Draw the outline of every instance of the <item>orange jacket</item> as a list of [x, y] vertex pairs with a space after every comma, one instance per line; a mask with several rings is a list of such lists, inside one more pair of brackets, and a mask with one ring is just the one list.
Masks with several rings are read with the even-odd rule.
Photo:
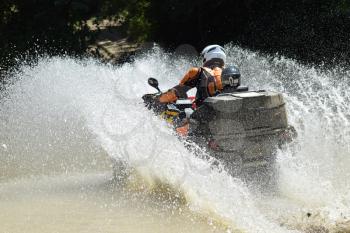
[[191, 89], [198, 86], [200, 81], [201, 75], [201, 70], [204, 69], [214, 78], [215, 82], [209, 82], [207, 88], [208, 93], [212, 96], [218, 91], [222, 91], [222, 86], [221, 77], [222, 69], [218, 67], [212, 69], [205, 67], [194, 67], [189, 70], [181, 80], [179, 84], [160, 96], [159, 101], [162, 103], [168, 103], [175, 102], [179, 98], [186, 98], [186, 92]]

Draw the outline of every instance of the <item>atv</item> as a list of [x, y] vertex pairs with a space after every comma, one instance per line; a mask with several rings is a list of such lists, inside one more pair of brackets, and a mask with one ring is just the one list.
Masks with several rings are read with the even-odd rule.
[[244, 176], [246, 180], [254, 180], [258, 182], [269, 180], [275, 175], [275, 163], [277, 150], [287, 143], [291, 142], [296, 135], [294, 128], [288, 124], [286, 110], [286, 106], [282, 94], [276, 92], [263, 90], [253, 91], [249, 91], [248, 87], [240, 86], [236, 87], [212, 97], [207, 97], [201, 105], [197, 107], [194, 97], [189, 97], [186, 99], [179, 99], [175, 103], [165, 104], [161, 104], [157, 101], [157, 97], [162, 93], [158, 86], [158, 81], [153, 78], [148, 78], [148, 84], [157, 89], [157, 93], [143, 95], [143, 99], [145, 106], [170, 123], [181, 137], [185, 137], [189, 140], [206, 149], [210, 155], [222, 162], [229, 172], [235, 176]]

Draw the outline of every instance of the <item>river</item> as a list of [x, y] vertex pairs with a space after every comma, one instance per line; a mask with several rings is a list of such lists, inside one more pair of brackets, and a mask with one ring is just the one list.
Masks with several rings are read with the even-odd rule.
[[[14, 73], [0, 97], [0, 232], [224, 232], [350, 232], [350, 115], [349, 72], [345, 69], [322, 70], [312, 67], [303, 66], [292, 60], [276, 57], [269, 57], [233, 46], [227, 45], [228, 63], [236, 64], [241, 70], [243, 83], [253, 90], [262, 89], [283, 92], [286, 101], [290, 122], [298, 132], [298, 139], [277, 153], [277, 167], [279, 175], [277, 192], [261, 193], [239, 179], [229, 175], [223, 170], [211, 166], [210, 162], [200, 158], [189, 152], [164, 123], [142, 106], [141, 95], [155, 91], [145, 82], [149, 76], [158, 77], [162, 91], [175, 85], [187, 69], [198, 61], [166, 53], [158, 48], [137, 57], [134, 62], [116, 66], [102, 64], [93, 59], [77, 59], [69, 57], [41, 57], [36, 65], [22, 65], [20, 71]], [[113, 180], [113, 168], [116, 161], [128, 168], [129, 174]]]

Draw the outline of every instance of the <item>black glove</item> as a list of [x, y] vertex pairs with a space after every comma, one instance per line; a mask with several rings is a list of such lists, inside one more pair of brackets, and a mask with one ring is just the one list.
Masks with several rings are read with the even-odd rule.
[[145, 106], [149, 108], [150, 109], [152, 108], [154, 104], [157, 100], [155, 99], [157, 99], [157, 95], [155, 94], [144, 94], [146, 95], [142, 96], [142, 98], [145, 104]]
[[158, 114], [166, 110], [167, 108], [167, 103], [162, 103], [159, 101], [160, 95], [154, 94], [147, 94], [142, 97], [144, 101], [145, 105], [148, 109], [152, 109], [154, 112]]

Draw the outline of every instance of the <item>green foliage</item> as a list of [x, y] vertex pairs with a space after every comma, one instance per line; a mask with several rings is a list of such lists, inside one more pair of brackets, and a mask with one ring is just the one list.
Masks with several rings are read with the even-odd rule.
[[147, 0], [140, 0], [138, 1], [131, 1], [127, 8], [128, 15], [126, 16], [128, 27], [128, 33], [131, 37], [133, 39], [139, 42], [142, 42], [146, 40], [150, 37], [151, 27], [152, 25], [148, 18], [147, 19], [146, 13], [151, 3]]
[[193, 1], [177, 0], [0, 0], [0, 73], [16, 64], [16, 59], [27, 55], [44, 52], [54, 55], [65, 51], [72, 54], [80, 54], [85, 52], [88, 45], [94, 41], [94, 34], [87, 26], [87, 20], [93, 18], [97, 22], [106, 19], [121, 19], [124, 23], [123, 27], [130, 37], [138, 42], [153, 40], [167, 45], [174, 46], [185, 43], [189, 43], [200, 49], [208, 43], [219, 43], [234, 42], [247, 47], [271, 53], [279, 52], [286, 55], [307, 61], [316, 62], [321, 62], [325, 60], [344, 59], [350, 63], [350, 0], [289, 0], [285, 1], [277, 0], [197, 0]]
[[342, 14], [349, 14], [350, 12], [350, 0], [340, 0], [333, 3], [335, 4], [334, 7], [335, 9]]
[[341, 0], [337, 1], [329, 0], [289, 0], [285, 1], [277, 0], [239, 0], [235, 1], [225, 0], [214, 1], [204, 0], [189, 1], [179, 0], [150, 0], [149, 15], [153, 31], [153, 38], [174, 46], [184, 43], [190, 43], [200, 49], [208, 43], [221, 43], [234, 42], [243, 46], [270, 53], [278, 52], [291, 57], [314, 63], [345, 61], [350, 63], [350, 0]]
[[64, 51], [68, 51], [72, 53], [79, 53], [84, 50], [89, 39], [91, 39], [85, 22], [93, 13], [96, 5], [95, 1], [89, 0], [28, 0], [24, 1], [20, 0], [2, 0], [0, 7], [0, 55], [0, 67], [3, 70], [16, 64], [18, 59], [39, 52], [45, 52], [49, 54], [56, 54]]

